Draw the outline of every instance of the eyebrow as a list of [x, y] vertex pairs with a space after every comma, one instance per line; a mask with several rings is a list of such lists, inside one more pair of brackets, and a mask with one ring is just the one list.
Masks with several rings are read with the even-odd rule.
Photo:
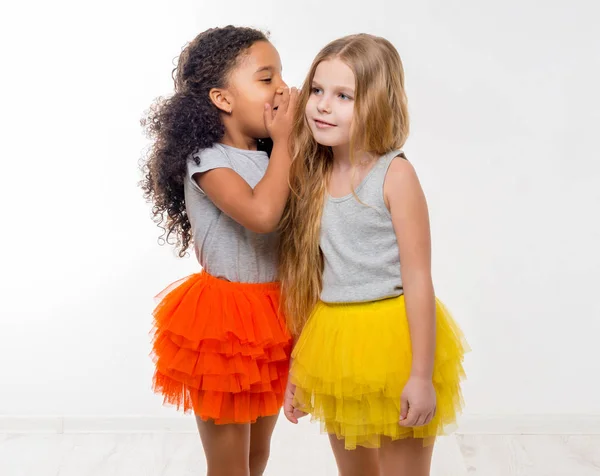
[[[275, 67], [271, 66], [263, 66], [259, 68], [258, 68], [255, 73], [258, 73], [266, 71], [271, 72], [275, 71], [276, 69]], [[283, 69], [284, 68], [281, 68], [281, 72]]]
[[[334, 89], [336, 89], [340, 91], [346, 91], [352, 93], [350, 94], [354, 94], [354, 88], [343, 86], [334, 86]], [[321, 84], [317, 81], [313, 80], [312, 82], [312, 86], [314, 87], [317, 86], [322, 89], [323, 88]]]

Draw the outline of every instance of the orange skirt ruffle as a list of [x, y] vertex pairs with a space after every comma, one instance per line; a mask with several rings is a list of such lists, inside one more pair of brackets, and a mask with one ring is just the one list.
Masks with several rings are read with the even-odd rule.
[[280, 410], [287, 381], [291, 340], [285, 321], [279, 310], [279, 287], [277, 283], [264, 283], [256, 284], [231, 282], [213, 277], [204, 271], [190, 276], [170, 286], [158, 296], [162, 299], [154, 312], [155, 323], [153, 345], [153, 356], [156, 366], [153, 382], [155, 392], [163, 394], [165, 403], [174, 405], [185, 412], [192, 411], [203, 420], [214, 420], [216, 424], [253, 423], [260, 417], [274, 415]]

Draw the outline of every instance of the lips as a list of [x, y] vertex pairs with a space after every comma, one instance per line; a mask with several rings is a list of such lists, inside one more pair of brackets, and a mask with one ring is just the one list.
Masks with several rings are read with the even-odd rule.
[[336, 125], [320, 119], [314, 119], [314, 121], [317, 127], [324, 128], [336, 127]]

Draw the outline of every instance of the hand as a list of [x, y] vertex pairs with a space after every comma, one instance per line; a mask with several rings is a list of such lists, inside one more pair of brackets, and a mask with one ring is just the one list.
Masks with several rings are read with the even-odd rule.
[[287, 88], [283, 90], [281, 103], [275, 111], [270, 104], [266, 103], [264, 114], [265, 125], [270, 136], [274, 143], [278, 141], [288, 141], [290, 135], [293, 127], [293, 122], [298, 100], [298, 92], [297, 88]]
[[400, 426], [407, 427], [417, 427], [426, 425], [431, 422], [436, 412], [436, 395], [431, 379], [422, 378], [412, 376], [408, 381], [402, 392], [401, 399]]
[[283, 407], [286, 418], [292, 423], [296, 424], [298, 423], [298, 419], [308, 414], [295, 408], [293, 404], [296, 386], [292, 384], [288, 381], [285, 392], [284, 399], [284, 403]]

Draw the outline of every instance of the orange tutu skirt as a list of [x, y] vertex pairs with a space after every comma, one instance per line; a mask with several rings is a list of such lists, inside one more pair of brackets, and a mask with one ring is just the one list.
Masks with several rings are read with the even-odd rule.
[[153, 356], [156, 366], [153, 384], [155, 392], [163, 394], [165, 403], [174, 405], [185, 412], [192, 411], [203, 420], [214, 420], [216, 424], [253, 423], [260, 417], [277, 414], [281, 408], [288, 374], [291, 337], [279, 308], [279, 286], [276, 282], [255, 284], [231, 282], [213, 277], [204, 271], [190, 276], [170, 286], [158, 296], [162, 299], [154, 312], [155, 323], [153, 345]]

